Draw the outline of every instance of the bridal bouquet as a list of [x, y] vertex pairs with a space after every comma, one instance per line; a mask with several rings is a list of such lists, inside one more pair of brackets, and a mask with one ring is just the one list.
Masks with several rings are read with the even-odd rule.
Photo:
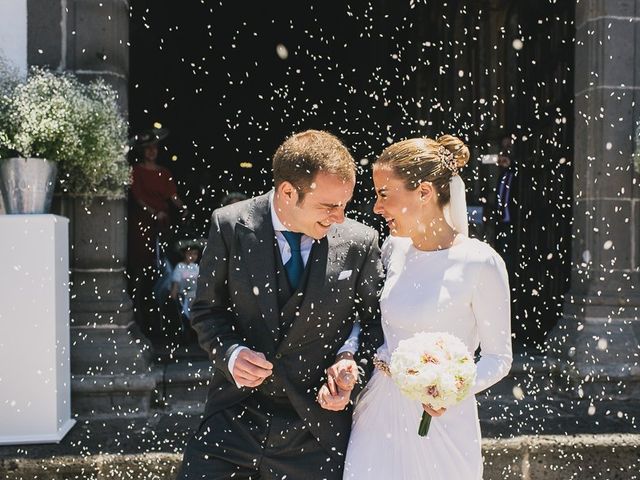
[[[392, 354], [389, 369], [391, 376], [404, 395], [412, 399], [428, 405], [435, 410], [453, 405], [464, 399], [474, 382], [476, 374], [476, 367], [471, 355], [462, 341], [453, 335], [446, 333], [429, 333], [421, 332], [408, 339], [400, 341], [398, 346]], [[424, 411], [418, 432], [420, 436], [426, 436], [432, 417]]]

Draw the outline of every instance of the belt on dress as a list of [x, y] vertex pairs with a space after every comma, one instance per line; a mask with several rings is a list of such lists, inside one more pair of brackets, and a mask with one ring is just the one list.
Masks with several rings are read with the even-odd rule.
[[374, 355], [373, 363], [374, 367], [381, 371], [384, 374], [390, 377], [391, 375], [389, 364], [385, 361], [381, 359], [376, 355], [375, 357]]

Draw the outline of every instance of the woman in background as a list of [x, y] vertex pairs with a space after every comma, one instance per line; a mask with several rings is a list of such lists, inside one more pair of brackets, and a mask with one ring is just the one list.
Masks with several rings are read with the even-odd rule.
[[163, 241], [162, 237], [167, 235], [172, 222], [171, 213], [172, 206], [178, 209], [184, 219], [188, 214], [188, 210], [178, 195], [175, 182], [170, 171], [157, 163], [160, 142], [168, 136], [168, 130], [163, 128], [153, 128], [135, 137], [134, 149], [141, 154], [141, 161], [132, 168], [132, 183], [129, 194], [129, 213], [128, 230], [129, 248], [128, 253], [130, 286], [138, 323], [146, 333], [160, 320], [152, 318], [159, 313], [159, 307], [153, 298], [153, 286], [158, 277], [160, 251]]

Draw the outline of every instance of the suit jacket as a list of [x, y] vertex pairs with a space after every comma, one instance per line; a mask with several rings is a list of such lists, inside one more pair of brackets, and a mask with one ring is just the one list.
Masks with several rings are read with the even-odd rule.
[[[496, 186], [496, 220], [498, 224], [504, 223], [511, 224], [516, 223], [517, 217], [518, 179], [516, 170], [513, 168], [505, 169], [501, 169]], [[508, 221], [505, 221], [505, 214], [506, 212]]]
[[[333, 224], [326, 237], [314, 244], [305, 269], [303, 289], [294, 293], [296, 300], [290, 321], [283, 322], [278, 300], [277, 267], [279, 261], [269, 205], [269, 198], [266, 194], [218, 209], [213, 213], [210, 234], [201, 262], [196, 294], [192, 309], [192, 326], [197, 331], [200, 344], [209, 354], [215, 368], [205, 411], [205, 418], [225, 408], [241, 402], [258, 390], [269, 389], [274, 382], [281, 387], [292, 406], [328, 453], [335, 456], [345, 453], [350, 430], [351, 411], [333, 412], [322, 409], [316, 401], [316, 393], [325, 380], [325, 370], [334, 363], [337, 352], [349, 336], [355, 319], [361, 323], [360, 346], [355, 360], [365, 371], [365, 377], [371, 373], [373, 355], [382, 341], [378, 296], [383, 279], [377, 231], [349, 219], [341, 224]], [[263, 352], [274, 367], [272, 379], [256, 389], [237, 387], [228, 369], [229, 354], [239, 345], [244, 345], [256, 351]], [[353, 399], [361, 387], [361, 382], [352, 394]]]

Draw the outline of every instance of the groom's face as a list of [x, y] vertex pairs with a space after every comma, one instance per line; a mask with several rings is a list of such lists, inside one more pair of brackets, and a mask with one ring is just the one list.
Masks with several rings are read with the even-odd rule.
[[335, 223], [342, 223], [345, 218], [345, 209], [352, 197], [356, 178], [345, 180], [336, 175], [319, 172], [306, 190], [304, 197], [300, 200], [297, 190], [289, 182], [284, 182], [278, 188], [278, 195], [281, 199], [277, 206], [277, 213], [282, 223], [293, 231], [300, 232], [315, 239], [320, 239], [327, 235], [330, 227]]

